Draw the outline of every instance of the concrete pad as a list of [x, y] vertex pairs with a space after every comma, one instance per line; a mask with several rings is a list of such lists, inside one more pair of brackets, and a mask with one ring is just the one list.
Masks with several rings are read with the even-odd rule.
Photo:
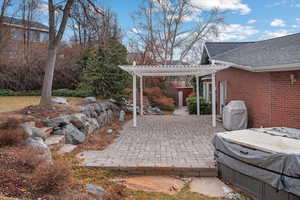
[[226, 197], [228, 194], [233, 192], [233, 190], [232, 189], [217, 178], [210, 177], [204, 178], [193, 178], [189, 186], [191, 192], [195, 192], [209, 197], [218, 197], [216, 198]]
[[64, 145], [58, 150], [58, 154], [63, 154], [72, 152], [77, 146], [78, 145], [66, 144]]
[[175, 178], [164, 176], [139, 176], [135, 177], [131, 177], [122, 179], [114, 179], [114, 181], [119, 182], [125, 185], [129, 189], [145, 191], [150, 192], [159, 192], [171, 195], [173, 195], [181, 191], [181, 189], [185, 186], [185, 182], [181, 180]]

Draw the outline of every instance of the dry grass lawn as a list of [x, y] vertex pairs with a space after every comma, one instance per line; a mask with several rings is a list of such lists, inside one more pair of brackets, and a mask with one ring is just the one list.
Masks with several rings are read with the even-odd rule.
[[[38, 105], [40, 98], [41, 97], [35, 96], [7, 96], [3, 97], [0, 97], [0, 112], [3, 111], [12, 111], [22, 109], [28, 106], [33, 105]], [[82, 99], [83, 98], [71, 97], [66, 97], [72, 105], [79, 103]]]

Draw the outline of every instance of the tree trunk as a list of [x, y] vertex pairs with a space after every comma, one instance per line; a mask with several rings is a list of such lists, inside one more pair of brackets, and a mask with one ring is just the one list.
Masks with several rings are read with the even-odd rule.
[[52, 93], [52, 88], [54, 72], [56, 60], [57, 45], [49, 44], [48, 51], [48, 57], [47, 66], [45, 70], [44, 80], [43, 81], [42, 96], [40, 101], [40, 105], [51, 105], [52, 103], [52, 97], [51, 99]]

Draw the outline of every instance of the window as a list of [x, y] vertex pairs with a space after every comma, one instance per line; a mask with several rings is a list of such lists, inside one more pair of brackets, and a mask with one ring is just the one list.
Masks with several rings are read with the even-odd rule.
[[37, 41], [37, 39], [36, 32], [32, 30], [29, 30], [28, 32], [29, 36], [29, 38], [28, 36], [29, 41]]
[[16, 51], [10, 51], [9, 54], [9, 59], [16, 59], [17, 58], [17, 54]]
[[23, 36], [24, 32], [22, 30], [18, 29], [14, 28], [16, 29], [12, 29], [12, 39], [15, 40], [19, 40], [19, 41], [23, 40], [24, 34]]
[[40, 41], [48, 41], [49, 37], [48, 33], [44, 32], [40, 32]]

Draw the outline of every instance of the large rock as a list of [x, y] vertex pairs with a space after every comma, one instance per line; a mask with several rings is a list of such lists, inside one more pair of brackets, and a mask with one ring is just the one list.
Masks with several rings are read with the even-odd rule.
[[101, 105], [102, 104], [94, 104], [93, 106], [95, 111], [98, 115], [103, 111], [103, 109]]
[[84, 97], [84, 102], [88, 104], [92, 103], [96, 103], [96, 98], [94, 97], [86, 97], [85, 99]]
[[124, 110], [121, 110], [119, 116], [119, 121], [125, 121], [126, 114]]
[[58, 154], [63, 154], [72, 152], [77, 146], [78, 145], [66, 144], [64, 145], [59, 149]]
[[81, 113], [76, 113], [78, 114], [71, 115], [70, 119], [70, 123], [71, 123], [76, 127], [81, 130], [82, 129], [85, 127], [87, 120], [88, 122], [88, 117], [85, 115]]
[[33, 138], [29, 137], [26, 141], [26, 143], [29, 147], [30, 146], [40, 149], [43, 152], [42, 157], [45, 160], [51, 162], [52, 160], [52, 156], [51, 152], [49, 148], [43, 141], [41, 138]]
[[61, 116], [54, 118], [49, 119], [44, 121], [44, 122], [47, 126], [52, 127], [56, 130], [61, 128], [62, 127], [63, 127], [70, 123], [71, 117], [71, 115], [64, 115], [62, 116]]
[[105, 125], [107, 116], [107, 113], [106, 112], [102, 112], [97, 118], [97, 122], [98, 122], [100, 128], [101, 128]]
[[44, 139], [44, 140], [48, 137], [49, 137], [52, 132], [53, 132], [53, 128], [49, 127], [42, 128], [38, 128], [29, 123], [25, 123], [20, 126], [24, 129], [23, 130], [29, 135], [27, 136], [34, 137], [39, 137]]
[[65, 142], [67, 143], [76, 145], [84, 142], [86, 137], [86, 135], [71, 124], [69, 124], [63, 128], [63, 130], [65, 137]]
[[95, 131], [100, 128], [99, 124], [96, 119], [92, 118], [90, 118], [87, 123], [87, 125], [85, 131], [87, 135], [89, 135], [93, 133]]
[[54, 103], [61, 104], [68, 104], [68, 100], [66, 98], [60, 97], [55, 97], [53, 98], [52, 99], [53, 104]]
[[99, 128], [100, 127], [96, 119], [92, 118], [89, 118], [85, 115], [81, 113], [79, 113], [71, 116], [71, 118], [70, 123], [71, 123], [82, 132], [86, 134], [84, 135], [89, 135]]
[[45, 140], [45, 144], [49, 145], [47, 146], [58, 144], [64, 142], [65, 136], [63, 135], [53, 135], [49, 137]]
[[87, 191], [91, 194], [100, 198], [104, 197], [107, 193], [103, 188], [99, 186], [95, 186], [91, 184], [87, 184], [86, 187]]

